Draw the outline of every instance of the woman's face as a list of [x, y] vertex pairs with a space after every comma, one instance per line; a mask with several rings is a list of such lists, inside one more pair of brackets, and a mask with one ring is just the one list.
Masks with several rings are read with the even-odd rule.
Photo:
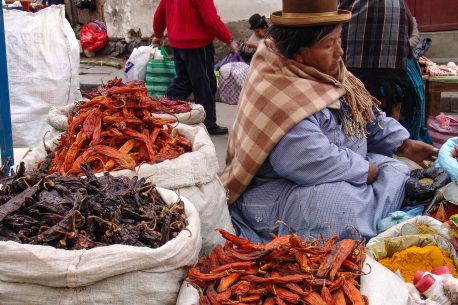
[[319, 71], [325, 74], [335, 77], [339, 71], [339, 66], [341, 57], [344, 53], [341, 47], [341, 37], [342, 26], [338, 26], [330, 33], [313, 46], [308, 48], [301, 48], [294, 58], [297, 62], [314, 67]]
[[264, 38], [266, 36], [267, 32], [268, 29], [266, 28], [255, 28], [257, 29], [253, 29], [253, 30], [255, 34], [258, 38]]

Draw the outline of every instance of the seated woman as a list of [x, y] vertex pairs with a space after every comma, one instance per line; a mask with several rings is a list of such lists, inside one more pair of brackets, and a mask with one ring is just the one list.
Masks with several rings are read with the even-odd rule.
[[290, 229], [299, 234], [318, 237], [322, 234], [327, 237], [338, 233], [342, 238], [357, 229], [365, 237], [376, 236], [376, 222], [392, 211], [399, 209], [404, 197], [404, 185], [409, 175], [409, 167], [391, 157], [396, 153], [420, 163], [437, 155], [437, 149], [427, 144], [409, 139], [409, 133], [396, 120], [386, 117], [378, 106], [379, 102], [369, 94], [360, 81], [347, 71], [342, 60], [343, 51], [341, 47], [341, 23], [346, 22], [351, 18], [351, 12], [337, 10], [336, 0], [309, 0], [303, 1], [283, 0], [283, 11], [272, 13], [271, 20], [273, 24], [269, 30], [269, 38], [260, 44], [252, 62], [249, 74], [240, 98], [237, 116], [229, 138], [226, 160], [226, 166], [221, 175], [221, 179], [228, 192], [232, 219], [241, 236], [257, 242], [270, 240], [270, 234], [288, 234]]
[[268, 25], [265, 16], [262, 16], [256, 13], [249, 18], [250, 30], [254, 31], [246, 42], [242, 44], [240, 50], [240, 54], [246, 63], [250, 64], [252, 58], [261, 40], [265, 38], [268, 30]]

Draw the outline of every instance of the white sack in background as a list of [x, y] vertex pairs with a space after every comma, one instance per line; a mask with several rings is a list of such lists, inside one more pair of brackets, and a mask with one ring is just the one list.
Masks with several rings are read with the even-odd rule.
[[51, 129], [46, 120], [49, 111], [52, 106], [60, 106], [72, 103], [80, 96], [79, 89], [79, 46], [75, 35], [65, 16], [63, 4], [47, 8], [35, 13], [25, 12], [17, 10], [4, 10], [4, 15], [7, 61], [9, 87], [14, 147], [33, 147], [40, 144], [45, 133]]

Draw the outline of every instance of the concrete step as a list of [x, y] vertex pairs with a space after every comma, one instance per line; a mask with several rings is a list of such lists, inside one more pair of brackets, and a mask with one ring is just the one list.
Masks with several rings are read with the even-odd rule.
[[89, 69], [80, 69], [80, 75], [79, 73], [80, 83], [80, 89], [83, 91], [90, 91], [100, 85], [107, 83], [107, 81], [114, 79], [115, 77], [125, 79], [123, 71], [124, 70], [111, 67], [97, 66], [93, 66]]

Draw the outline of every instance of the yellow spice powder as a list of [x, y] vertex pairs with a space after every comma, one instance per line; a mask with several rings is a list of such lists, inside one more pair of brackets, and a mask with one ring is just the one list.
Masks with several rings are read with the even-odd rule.
[[412, 283], [415, 274], [417, 270], [422, 270], [430, 272], [434, 268], [440, 266], [448, 266], [450, 269], [454, 277], [458, 277], [458, 273], [448, 251], [443, 250], [436, 246], [428, 246], [422, 247], [412, 246], [396, 253], [390, 258], [381, 259], [379, 262], [392, 271], [395, 272], [399, 269], [406, 282]]

